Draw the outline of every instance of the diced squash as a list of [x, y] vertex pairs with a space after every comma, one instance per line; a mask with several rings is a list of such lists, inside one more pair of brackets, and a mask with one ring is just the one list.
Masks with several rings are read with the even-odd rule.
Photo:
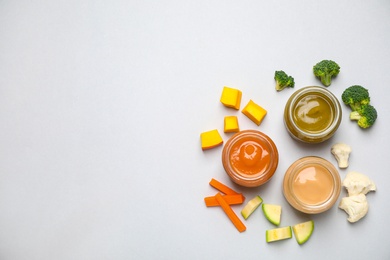
[[223, 140], [217, 129], [213, 129], [215, 130], [205, 131], [207, 132], [202, 132], [200, 136], [201, 136], [201, 144], [202, 150], [205, 150], [213, 148], [222, 144], [223, 144]]
[[242, 210], [241, 213], [244, 218], [244, 219], [248, 219], [248, 218], [260, 205], [263, 201], [261, 197], [257, 195], [258, 196], [256, 196], [248, 202]]
[[285, 227], [268, 230], [266, 230], [266, 242], [272, 242], [287, 239], [292, 238], [292, 235], [291, 226], [287, 226]]
[[237, 110], [241, 109], [240, 108], [242, 93], [240, 90], [224, 86], [221, 97], [220, 102], [227, 107], [236, 109]]
[[239, 132], [239, 128], [237, 116], [226, 116], [224, 119], [224, 131], [225, 133], [234, 132]]
[[280, 224], [281, 220], [281, 215], [282, 209], [280, 205], [267, 204], [263, 204], [262, 207], [263, 212], [267, 220], [268, 220], [273, 224], [277, 226]]
[[314, 229], [314, 221], [312, 220], [309, 221], [297, 224], [293, 226], [292, 225], [293, 232], [295, 236], [296, 240], [300, 245], [303, 244], [308, 241], [312, 234]]
[[254, 102], [251, 100], [250, 100], [247, 105], [243, 108], [242, 113], [245, 115], [255, 123], [258, 125], [260, 125], [260, 124], [266, 115], [267, 113], [267, 111], [259, 105]]

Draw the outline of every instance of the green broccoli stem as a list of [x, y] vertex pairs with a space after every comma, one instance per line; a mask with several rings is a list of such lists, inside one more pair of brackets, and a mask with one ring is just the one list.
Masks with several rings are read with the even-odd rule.
[[283, 86], [277, 82], [276, 85], [276, 89], [277, 91], [281, 91], [287, 86], [285, 85]]
[[326, 73], [325, 75], [321, 76], [321, 82], [327, 87], [331, 85], [331, 81], [332, 77], [330, 74]]
[[358, 120], [362, 117], [361, 116], [358, 111], [352, 111], [350, 114], [350, 119], [353, 120]]
[[353, 103], [355, 104], [350, 104], [350, 106], [353, 112], [354, 111], [356, 112], [361, 109], [361, 107], [360, 103]]

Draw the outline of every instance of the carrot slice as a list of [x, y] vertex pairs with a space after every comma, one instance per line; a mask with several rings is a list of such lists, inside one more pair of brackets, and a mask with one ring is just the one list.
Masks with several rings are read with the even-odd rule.
[[231, 221], [235, 226], [239, 232], [242, 232], [246, 230], [246, 227], [231, 208], [227, 202], [226, 202], [221, 194], [222, 193], [217, 193], [215, 196], [216, 199], [225, 213], [229, 218]]
[[210, 183], [209, 184], [216, 189], [223, 193], [227, 195], [235, 195], [240, 194], [229, 187], [214, 179], [211, 179]]
[[[223, 199], [230, 205], [241, 204], [243, 203], [245, 199], [243, 195], [241, 194], [237, 194], [235, 195], [223, 195]], [[204, 200], [207, 207], [218, 206], [220, 205], [214, 195], [209, 197], [205, 197]]]

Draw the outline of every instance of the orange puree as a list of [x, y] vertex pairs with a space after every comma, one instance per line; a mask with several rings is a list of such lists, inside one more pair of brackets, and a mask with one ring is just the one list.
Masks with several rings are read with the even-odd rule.
[[314, 166], [309, 166], [303, 169], [295, 175], [295, 179], [293, 180], [292, 187], [293, 192], [298, 199], [304, 203], [312, 205], [320, 204], [324, 202], [331, 196], [333, 189], [333, 183], [331, 175], [326, 168], [316, 165]]
[[264, 172], [268, 167], [270, 163], [270, 153], [267, 148], [267, 147], [262, 145], [258, 140], [248, 137], [242, 139], [238, 141], [233, 145], [231, 149], [230, 158], [231, 166], [241, 175], [251, 175], [260, 174]]

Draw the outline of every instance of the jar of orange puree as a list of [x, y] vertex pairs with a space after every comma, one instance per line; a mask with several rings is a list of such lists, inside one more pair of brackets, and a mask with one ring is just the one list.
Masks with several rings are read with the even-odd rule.
[[242, 186], [249, 187], [257, 187], [267, 182], [273, 175], [278, 165], [279, 157], [277, 147], [270, 137], [259, 131], [253, 130], [244, 130], [233, 135], [226, 143], [223, 149], [222, 156], [222, 162], [225, 170], [229, 177], [236, 183]]

